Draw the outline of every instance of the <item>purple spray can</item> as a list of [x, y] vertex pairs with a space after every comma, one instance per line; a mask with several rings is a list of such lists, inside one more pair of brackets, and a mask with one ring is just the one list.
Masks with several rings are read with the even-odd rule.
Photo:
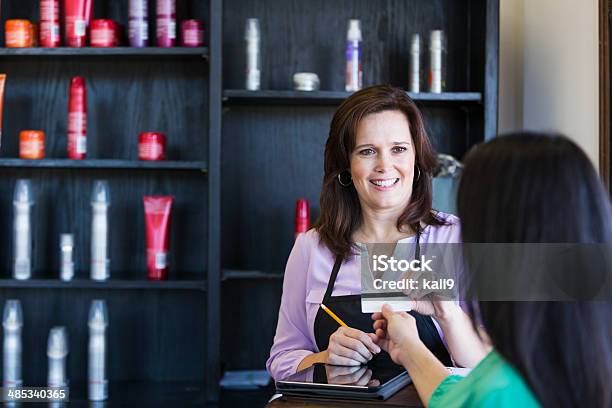
[[129, 42], [130, 46], [140, 48], [148, 46], [148, 9], [147, 0], [129, 0]]
[[156, 13], [156, 29], [157, 47], [174, 47], [176, 40], [176, 0], [157, 0]]

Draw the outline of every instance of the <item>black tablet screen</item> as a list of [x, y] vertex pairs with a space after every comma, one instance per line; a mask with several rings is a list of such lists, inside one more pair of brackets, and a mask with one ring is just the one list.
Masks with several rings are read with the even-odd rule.
[[366, 388], [378, 388], [406, 371], [403, 367], [396, 365], [374, 365], [352, 366], [337, 366], [321, 364], [316, 364], [308, 368], [282, 380], [284, 382], [319, 384], [331, 384], [349, 386], [356, 386]]

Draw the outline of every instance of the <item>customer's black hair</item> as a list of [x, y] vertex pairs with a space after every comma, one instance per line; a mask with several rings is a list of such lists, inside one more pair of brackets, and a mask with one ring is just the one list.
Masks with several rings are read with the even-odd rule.
[[[561, 135], [524, 132], [499, 137], [476, 147], [467, 155], [458, 193], [458, 212], [461, 219], [463, 240], [467, 243], [612, 243], [612, 211], [609, 198], [590, 161], [577, 145]], [[470, 307], [473, 318], [482, 323], [496, 350], [521, 373], [539, 401], [546, 407], [612, 406], [612, 301], [587, 302], [480, 301]]]

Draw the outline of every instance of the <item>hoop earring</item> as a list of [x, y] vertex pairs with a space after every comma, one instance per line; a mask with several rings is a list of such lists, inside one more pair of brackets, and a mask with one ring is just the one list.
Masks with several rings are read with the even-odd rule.
[[420, 168], [417, 166], [415, 166], [415, 167], [418, 172], [416, 179], [414, 180], [415, 182], [419, 180], [421, 173]]
[[[338, 174], [337, 179], [338, 177], [338, 182], [344, 187], [346, 187], [352, 184], [352, 177], [351, 177], [349, 172], [345, 170], [345, 171], [342, 172]], [[347, 174], [348, 172], [349, 178], [348, 182], [343, 182], [342, 177], [343, 174]]]

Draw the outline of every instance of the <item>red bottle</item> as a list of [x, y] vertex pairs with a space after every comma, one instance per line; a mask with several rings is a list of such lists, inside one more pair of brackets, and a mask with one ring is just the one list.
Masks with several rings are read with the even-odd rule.
[[85, 79], [82, 77], [73, 77], [70, 84], [69, 97], [68, 120], [68, 158], [73, 159], [81, 160], [86, 158], [87, 146], [86, 140], [87, 132], [87, 115], [86, 90]]
[[295, 218], [295, 239], [301, 233], [306, 232], [310, 225], [310, 218], [309, 205], [308, 200], [302, 199], [298, 199], [296, 203]]
[[45, 47], [53, 48], [60, 46], [60, 27], [59, 4], [59, 0], [40, 0], [40, 46]]

